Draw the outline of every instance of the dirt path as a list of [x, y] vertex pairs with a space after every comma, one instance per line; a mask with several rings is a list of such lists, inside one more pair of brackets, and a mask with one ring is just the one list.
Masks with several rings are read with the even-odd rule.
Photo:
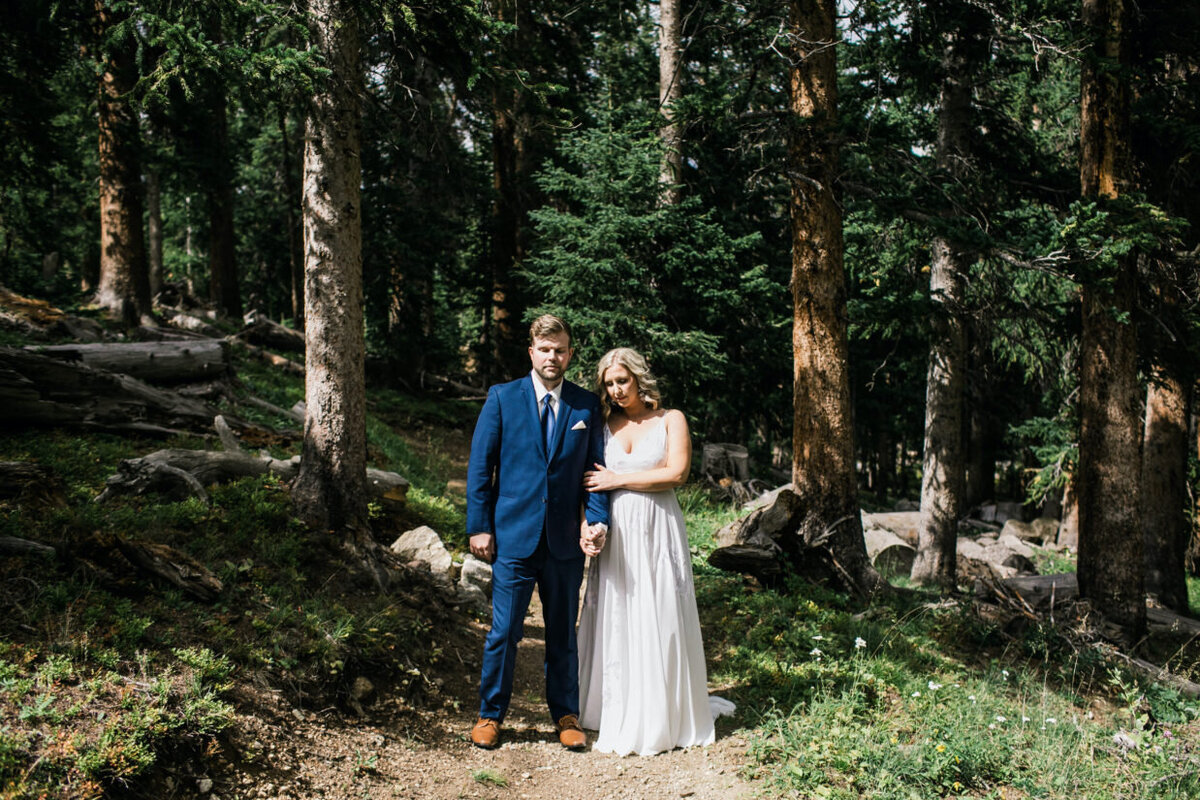
[[225, 748], [219, 772], [208, 775], [180, 775], [167, 785], [174, 797], [193, 797], [208, 787], [207, 798], [294, 798], [409, 798], [413, 799], [504, 798], [543, 800], [584, 797], [590, 800], [669, 798], [724, 800], [753, 797], [760, 788], [740, 778], [746, 744], [727, 717], [718, 721], [718, 739], [711, 747], [672, 751], [652, 757], [619, 757], [602, 753], [565, 751], [557, 742], [543, 699], [541, 619], [535, 596], [518, 657], [513, 700], [500, 749], [488, 752], [471, 746], [467, 736], [477, 708], [478, 665], [486, 626], [476, 623], [468, 641], [477, 643], [476, 652], [451, 651], [440, 694], [418, 710], [393, 697], [383, 696], [367, 707], [365, 716], [358, 720], [333, 709], [313, 712], [289, 708], [278, 695], [257, 695], [255, 716], [241, 716], [237, 729]]

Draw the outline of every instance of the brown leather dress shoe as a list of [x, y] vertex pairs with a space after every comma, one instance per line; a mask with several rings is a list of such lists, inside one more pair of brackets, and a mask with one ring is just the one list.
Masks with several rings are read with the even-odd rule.
[[485, 749], [494, 749], [499, 746], [500, 730], [500, 724], [498, 720], [487, 718], [480, 718], [474, 726], [471, 732], [471, 740], [475, 746]]
[[560, 742], [565, 747], [572, 750], [583, 750], [587, 744], [587, 736], [579, 724], [577, 716], [569, 713], [558, 720], [557, 725]]

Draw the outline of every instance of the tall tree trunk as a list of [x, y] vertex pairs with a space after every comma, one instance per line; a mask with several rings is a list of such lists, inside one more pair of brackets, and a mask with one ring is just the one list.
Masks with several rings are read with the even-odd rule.
[[682, 95], [681, 27], [682, 23], [680, 0], [659, 0], [659, 108], [665, 119], [665, 124], [659, 129], [663, 147], [663, 159], [660, 171], [660, 182], [664, 188], [662, 193], [663, 203], [670, 205], [678, 204], [681, 198], [682, 169], [683, 163], [681, 130], [674, 104]]
[[[210, 238], [209, 242], [210, 298], [218, 309], [229, 318], [241, 322], [243, 312], [236, 262], [234, 219], [233, 168], [228, 140], [227, 99], [224, 84], [219, 76], [210, 76], [205, 93], [205, 102], [208, 133], [204, 146], [207, 155], [205, 171]], [[221, 42], [223, 38], [221, 22], [217, 10], [210, 9], [206, 14], [206, 27], [213, 42]]]
[[[489, 321], [490, 379], [510, 378], [528, 369], [523, 321], [524, 302], [517, 278], [517, 269], [525, 257], [529, 211], [528, 188], [533, 162], [531, 152], [532, 122], [529, 93], [522, 81], [499, 81], [493, 87], [492, 145], [493, 163], [493, 191], [491, 257], [491, 316]], [[519, 71], [532, 48], [533, 22], [529, 1], [500, 0], [497, 13], [501, 21], [516, 25], [506, 46], [506, 57]]]
[[[128, 35], [120, 41], [102, 45], [103, 69], [100, 76], [98, 97], [100, 222], [101, 247], [99, 281], [94, 301], [132, 327], [151, 312], [151, 297], [144, 231], [138, 114], [128, 99], [137, 81], [135, 43]], [[109, 9], [105, 0], [95, 0], [98, 33], [101, 39], [123, 19]]]
[[348, 531], [350, 546], [369, 549], [365, 481], [366, 463], [365, 395], [362, 275], [360, 126], [361, 78], [358, 22], [352, 0], [309, 0], [313, 41], [330, 72], [313, 96], [306, 126], [303, 184], [303, 215], [305, 243], [306, 353], [306, 417], [301, 467], [291, 492], [298, 518], [316, 529]]
[[806, 512], [795, 534], [793, 556], [822, 541], [825, 545], [831, 571], [856, 592], [869, 596], [885, 584], [867, 559], [857, 498], [848, 361], [847, 318], [841, 211], [833, 190], [837, 174], [836, 121], [836, 0], [790, 0], [791, 65], [789, 77], [789, 104], [792, 117], [789, 131], [788, 158], [791, 192], [794, 391], [793, 480]]
[[162, 287], [164, 276], [163, 251], [163, 221], [161, 207], [161, 187], [159, 174], [156, 170], [146, 173], [146, 192], [147, 216], [149, 272], [149, 280], [151, 297], [156, 296]]
[[1191, 396], [1191, 380], [1182, 379], [1173, 369], [1157, 368], [1148, 386], [1141, 472], [1142, 525], [1145, 551], [1145, 590], [1156, 596], [1160, 603], [1182, 614], [1188, 614], [1188, 595], [1184, 565], [1191, 525], [1186, 512], [1187, 498], [1188, 426]]
[[297, 219], [296, 206], [301, 197], [302, 190], [296, 178], [297, 173], [293, 159], [293, 146], [288, 135], [287, 112], [281, 105], [278, 121], [281, 139], [283, 183], [286, 213], [285, 221], [289, 259], [291, 308], [294, 328], [303, 332], [304, 328], [304, 256], [301, 244], [301, 227]]
[[[1081, 435], [1078, 483], [1080, 540], [1077, 568], [1081, 595], [1091, 600], [1099, 611], [1120, 627], [1129, 642], [1139, 639], [1145, 627], [1143, 538], [1139, 517], [1140, 430], [1136, 331], [1132, 322], [1137, 284], [1135, 256], [1122, 256], [1110, 285], [1093, 279], [1083, 281], [1080, 396]], [[1129, 187], [1129, 102], [1125, 71], [1128, 67], [1128, 14], [1124, 0], [1083, 0], [1083, 23], [1091, 44], [1083, 62], [1081, 85], [1081, 185], [1083, 198], [1115, 198]]]
[[[967, 339], [963, 311], [964, 279], [970, 256], [946, 234], [938, 234], [933, 238], [930, 293], [933, 304], [933, 326], [928, 367], [918, 548], [910, 575], [919, 583], [955, 587], [958, 522], [963, 512], [965, 465], [963, 444]], [[972, 113], [972, 79], [980, 65], [983, 19], [969, 8], [960, 14], [953, 29], [944, 33], [943, 71], [936, 161], [948, 184], [965, 176], [970, 158], [970, 129]]]

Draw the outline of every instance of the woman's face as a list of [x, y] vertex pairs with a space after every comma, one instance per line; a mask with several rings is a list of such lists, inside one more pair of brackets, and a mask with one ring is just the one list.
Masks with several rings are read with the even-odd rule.
[[603, 378], [603, 384], [610, 400], [613, 404], [624, 409], [638, 400], [638, 390], [636, 378], [623, 366], [618, 364], [606, 369]]

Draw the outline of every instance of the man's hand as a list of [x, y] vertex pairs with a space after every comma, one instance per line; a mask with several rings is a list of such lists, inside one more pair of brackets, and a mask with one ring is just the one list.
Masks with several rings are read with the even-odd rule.
[[598, 556], [606, 544], [607, 530], [607, 526], [601, 523], [586, 525], [581, 532], [580, 546], [585, 555], [593, 557]]
[[496, 552], [495, 543], [495, 536], [491, 533], [478, 533], [470, 536], [469, 541], [470, 552], [477, 558], [491, 564], [494, 560]]

